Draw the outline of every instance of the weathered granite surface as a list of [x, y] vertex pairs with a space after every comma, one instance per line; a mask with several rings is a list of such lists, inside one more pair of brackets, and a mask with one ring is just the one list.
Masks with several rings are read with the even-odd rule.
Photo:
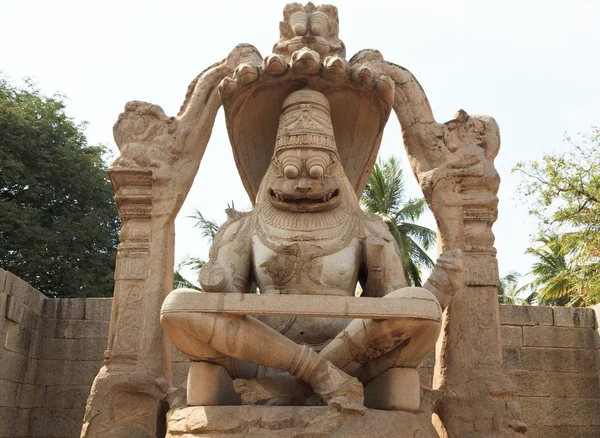
[[[106, 347], [112, 299], [48, 299], [20, 279], [0, 269], [0, 362], [0, 437], [78, 437], [89, 391], [95, 374], [102, 364], [102, 353]], [[594, 438], [600, 436], [600, 426], [597, 413], [600, 409], [600, 362], [595, 361], [600, 355], [600, 324], [595, 320], [600, 308], [575, 309], [556, 307], [532, 307], [501, 305], [500, 310], [504, 359], [504, 369], [515, 383], [525, 422], [529, 425], [527, 436], [537, 438], [561, 438], [565, 437]], [[569, 328], [568, 343], [558, 340], [562, 347], [523, 344], [523, 328]], [[185, 388], [190, 361], [181, 353], [173, 349], [173, 385]], [[419, 369], [421, 386], [430, 387], [433, 373], [433, 353]], [[26, 317], [36, 309], [40, 315], [39, 330], [29, 331]], [[9, 305], [24, 310], [21, 322]], [[9, 331], [22, 332], [15, 344]], [[592, 348], [585, 341], [591, 334], [596, 341]]]
[[371, 436], [394, 437], [431, 438], [439, 436], [426, 415], [397, 411], [368, 410], [363, 414], [344, 414], [333, 408], [327, 407], [269, 407], [247, 406], [220, 406], [218, 407], [191, 407], [169, 411], [167, 438], [225, 437], [229, 438], [246, 437], [271, 437], [275, 438], [308, 437], [362, 437]]

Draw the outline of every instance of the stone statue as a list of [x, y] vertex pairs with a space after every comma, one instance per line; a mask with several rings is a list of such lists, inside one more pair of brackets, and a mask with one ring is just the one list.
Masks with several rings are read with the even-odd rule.
[[[358, 281], [362, 285], [362, 296], [388, 298], [407, 297], [437, 301], [446, 308], [462, 277], [459, 251], [451, 251], [442, 255], [430, 279], [423, 288], [407, 287], [399, 250], [387, 227], [380, 218], [364, 214], [339, 159], [327, 98], [319, 92], [306, 88], [290, 94], [283, 103], [273, 158], [259, 188], [255, 209], [247, 213], [229, 211], [229, 218], [217, 235], [210, 252], [210, 260], [199, 273], [203, 292], [248, 293], [254, 281], [262, 294], [321, 295], [354, 296]], [[363, 410], [363, 386], [391, 367], [407, 368], [416, 375], [415, 369], [433, 348], [439, 335], [440, 321], [419, 321], [409, 318], [374, 320], [331, 318], [260, 317], [199, 313], [168, 313], [172, 301], [187, 290], [175, 290], [165, 300], [161, 322], [169, 337], [193, 361], [202, 363], [203, 368], [221, 367], [221, 384], [235, 387], [245, 404], [312, 404], [321, 401], [343, 410]], [[400, 390], [419, 394], [418, 378], [395, 382], [384, 389], [391, 392]], [[215, 404], [216, 400], [203, 400], [203, 404]], [[379, 393], [381, 400], [390, 395]], [[220, 393], [231, 392], [225, 386]], [[219, 371], [206, 372], [211, 377]]]
[[[191, 82], [179, 113], [169, 118], [158, 105], [139, 101], [128, 102], [113, 131], [121, 154], [109, 170], [122, 225], [115, 271], [115, 290], [104, 364], [94, 380], [83, 421], [81, 437], [230, 436], [301, 436], [520, 437], [525, 433], [514, 384], [503, 374], [497, 292], [499, 279], [492, 226], [497, 217], [499, 177], [493, 164], [500, 147], [499, 127], [493, 118], [460, 111], [447, 123], [437, 123], [424, 90], [410, 71], [385, 59], [378, 50], [363, 49], [348, 59], [339, 32], [338, 10], [335, 6], [291, 3], [284, 7], [279, 39], [266, 57], [250, 44], [238, 44], [224, 60], [210, 65]], [[396, 246], [383, 222], [360, 211], [358, 201], [377, 156], [384, 128], [392, 111], [399, 119], [408, 160], [438, 225], [438, 261], [424, 288], [407, 288]], [[229, 211], [229, 219], [217, 236], [200, 279], [204, 292], [172, 291], [175, 231], [174, 220], [190, 189], [208, 143], [217, 113], [222, 106], [239, 175], [255, 209], [248, 213]], [[171, 377], [171, 346], [165, 332], [190, 359], [186, 408], [183, 391]], [[419, 380], [415, 368], [438, 340], [432, 390], [419, 397]], [[246, 294], [254, 283], [260, 288], [260, 295]], [[357, 281], [362, 285], [362, 297], [354, 297]]]

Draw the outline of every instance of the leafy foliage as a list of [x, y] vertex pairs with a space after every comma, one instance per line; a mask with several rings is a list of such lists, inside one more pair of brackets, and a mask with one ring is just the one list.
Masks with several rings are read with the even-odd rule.
[[567, 136], [566, 141], [570, 146], [570, 150], [562, 154], [544, 156], [542, 160], [528, 163], [518, 163], [515, 170], [523, 175], [524, 183], [520, 189], [520, 194], [532, 204], [531, 213], [540, 220], [538, 241], [542, 242], [542, 247], [529, 251], [541, 260], [534, 268], [533, 273], [540, 277], [540, 302], [570, 305], [594, 305], [600, 301], [600, 129], [594, 128], [590, 134], [583, 135], [576, 141]]
[[498, 290], [498, 300], [500, 304], [525, 305], [531, 304], [534, 295], [532, 295], [526, 298], [519, 297], [520, 293], [527, 287], [518, 287], [520, 276], [520, 274], [515, 271], [511, 271], [505, 276], [500, 279]]
[[[188, 268], [194, 275], [198, 275], [202, 267], [206, 262], [198, 257], [186, 257], [177, 267], [174, 274], [174, 288], [188, 288], [197, 290], [201, 290], [200, 287], [185, 278], [181, 272], [183, 268]], [[207, 239], [211, 245], [221, 225], [214, 220], [205, 218], [203, 214], [197, 209], [196, 209], [194, 214], [188, 217], [196, 220], [194, 227], [200, 229], [202, 237]], [[227, 209], [234, 209], [235, 207], [233, 200], [231, 204], [227, 204]], [[253, 287], [253, 293], [256, 289], [256, 286]]]
[[569, 256], [569, 250], [563, 246], [563, 240], [559, 236], [553, 235], [549, 237], [541, 236], [538, 241], [539, 246], [528, 248], [527, 253], [534, 255], [537, 259], [530, 273], [536, 277], [528, 286], [533, 292], [534, 301], [539, 305], [567, 306], [582, 305], [581, 287], [582, 281], [572, 269], [568, 262]]
[[379, 215], [387, 225], [401, 252], [403, 265], [407, 280], [411, 286], [422, 286], [422, 272], [424, 268], [429, 269], [433, 268], [433, 262], [426, 252], [436, 243], [436, 233], [431, 229], [415, 224], [428, 207], [424, 198], [405, 200], [403, 173], [396, 158], [392, 157], [384, 161], [380, 160], [375, 164], [361, 198], [361, 206], [365, 212]]
[[45, 97], [30, 81], [25, 88], [15, 88], [0, 76], [0, 265], [48, 295], [54, 297], [112, 296], [115, 257], [120, 225], [111, 187], [103, 157], [105, 150], [103, 146], [89, 146], [83, 131], [85, 126], [77, 124], [65, 114], [63, 96]]

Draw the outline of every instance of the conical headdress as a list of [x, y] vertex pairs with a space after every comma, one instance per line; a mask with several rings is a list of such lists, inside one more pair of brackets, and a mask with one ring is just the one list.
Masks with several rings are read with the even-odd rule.
[[325, 150], [333, 153], [339, 158], [334, 136], [334, 132], [330, 114], [330, 104], [326, 97], [320, 92], [305, 88], [290, 94], [284, 101], [277, 133], [274, 155], [285, 149], [293, 148], [306, 147]]

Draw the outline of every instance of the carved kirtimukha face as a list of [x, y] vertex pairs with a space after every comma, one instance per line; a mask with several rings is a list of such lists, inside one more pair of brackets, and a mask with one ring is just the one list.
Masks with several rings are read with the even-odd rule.
[[270, 201], [274, 207], [283, 210], [302, 212], [318, 212], [331, 210], [337, 207], [341, 201], [341, 188], [336, 169], [340, 164], [334, 154], [325, 150], [306, 147], [285, 149], [278, 153], [272, 167], [274, 175], [269, 188]]

